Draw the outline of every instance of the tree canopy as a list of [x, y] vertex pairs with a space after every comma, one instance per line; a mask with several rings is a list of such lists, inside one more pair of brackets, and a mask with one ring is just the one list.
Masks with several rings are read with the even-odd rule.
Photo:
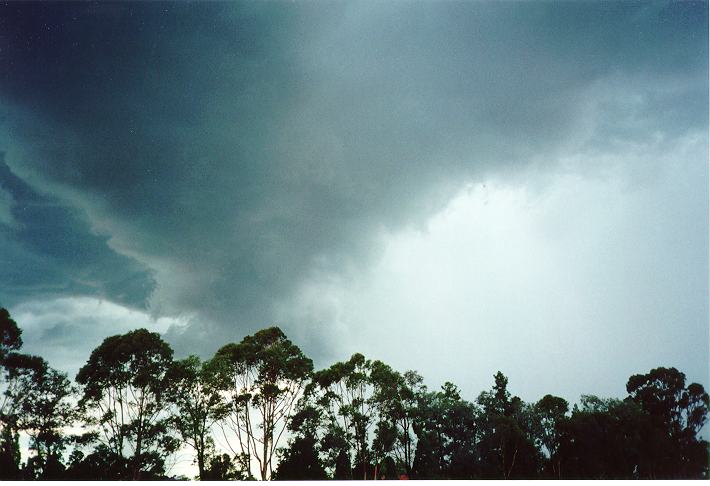
[[298, 347], [291, 342], [279, 328], [271, 327], [244, 338], [239, 344], [231, 343], [218, 350], [214, 358], [214, 366], [218, 386], [225, 392], [230, 410], [224, 421], [236, 438], [236, 446], [232, 450], [237, 452], [242, 469], [249, 471], [252, 460], [258, 463], [259, 475], [262, 480], [270, 479], [273, 473], [275, 455], [295, 405], [304, 388], [313, 368], [312, 361], [304, 355]]
[[[687, 382], [685, 375], [674, 367], [660, 367], [629, 377], [624, 398], [604, 398], [585, 394], [572, 406], [563, 398], [549, 394], [529, 403], [514, 395], [508, 376], [499, 371], [492, 376], [491, 387], [469, 402], [453, 382], [431, 390], [417, 371], [400, 372], [383, 362], [358, 353], [315, 372], [310, 358], [277, 327], [267, 328], [221, 347], [206, 361], [194, 355], [175, 360], [171, 347], [156, 333], [141, 329], [105, 338], [91, 353], [73, 381], [42, 358], [21, 353], [21, 330], [5, 309], [0, 309], [0, 479], [81, 479], [85, 480], [182, 479], [170, 471], [178, 455], [191, 454], [200, 480], [422, 479], [634, 479], [708, 478], [709, 443], [702, 436], [710, 404], [703, 385]], [[21, 449], [21, 434], [28, 438], [26, 450]]]
[[139, 479], [153, 477], [160, 474], [166, 454], [175, 450], [176, 443], [168, 426], [167, 401], [168, 378], [172, 365], [173, 350], [159, 336], [144, 329], [139, 329], [125, 334], [108, 337], [91, 354], [88, 361], [78, 372], [76, 380], [82, 387], [82, 396], [79, 404], [84, 411], [87, 424], [98, 426], [98, 438], [116, 458], [126, 458], [127, 469], [117, 479]]

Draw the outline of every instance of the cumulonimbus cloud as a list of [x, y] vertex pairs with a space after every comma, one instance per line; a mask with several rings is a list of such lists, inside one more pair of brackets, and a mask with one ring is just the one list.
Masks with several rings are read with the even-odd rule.
[[[561, 159], [613, 150], [621, 144], [645, 144], [659, 136], [673, 139], [707, 127], [707, 4], [697, 3], [658, 5], [595, 4], [375, 3], [357, 2], [348, 4], [212, 4], [8, 5], [2, 9], [10, 27], [3, 38], [10, 47], [1, 54], [11, 66], [0, 80], [0, 98], [5, 108], [1, 143], [13, 172], [84, 212], [111, 252], [131, 257], [157, 282], [148, 302], [154, 315], [196, 315], [194, 323], [170, 334], [176, 344], [189, 342], [210, 352], [217, 341], [236, 339], [284, 315], [283, 307], [313, 275], [348, 275], [366, 266], [382, 251], [379, 235], [425, 222], [469, 181], [513, 176], [532, 164], [542, 173], [557, 168]], [[333, 340], [320, 327], [313, 338], [313, 350], [325, 349]], [[48, 31], [42, 27], [49, 17], [57, 27]], [[574, 170], [593, 173], [582, 161]], [[126, 305], [144, 306], [139, 297]]]

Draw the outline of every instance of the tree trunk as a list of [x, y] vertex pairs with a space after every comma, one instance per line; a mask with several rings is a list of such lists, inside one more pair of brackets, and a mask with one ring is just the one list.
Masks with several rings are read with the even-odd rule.
[[266, 481], [268, 479], [267, 475], [268, 469], [268, 461], [269, 441], [268, 437], [271, 435], [270, 426], [268, 429], [265, 422], [264, 426], [263, 455], [263, 462], [261, 466], [261, 476], [262, 480]]
[[137, 434], [136, 443], [136, 448], [133, 460], [133, 469], [132, 480], [140, 480], [141, 471], [142, 433], [140, 427]]
[[204, 456], [204, 452], [203, 450], [199, 450], [198, 452], [197, 450], [197, 457], [199, 476], [200, 480], [205, 480], [205, 471]]

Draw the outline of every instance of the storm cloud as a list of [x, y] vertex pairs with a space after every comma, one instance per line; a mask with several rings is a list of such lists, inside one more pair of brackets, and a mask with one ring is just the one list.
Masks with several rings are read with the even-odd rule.
[[[345, 357], [359, 329], [371, 329], [358, 343], [376, 342], [378, 331], [366, 323], [379, 308], [370, 298], [367, 312], [342, 303], [361, 295], [356, 289], [376, 281], [391, 244], [403, 234], [426, 235], [432, 223], [471, 184], [551, 193], [567, 180], [614, 180], [623, 195], [644, 187], [657, 188], [639, 201], [666, 195], [658, 178], [690, 172], [693, 190], [673, 194], [672, 205], [697, 217], [680, 244], [700, 291], [688, 304], [691, 322], [670, 323], [703, 332], [707, 315], [707, 170], [707, 3], [318, 2], [248, 2], [240, 3], [145, 3], [9, 4], [1, 7], [0, 148], [6, 152], [0, 207], [4, 252], [0, 300], [15, 305], [44, 298], [97, 296], [153, 316], [180, 319], [165, 334], [180, 352], [212, 353], [217, 346], [272, 323], [279, 325], [319, 361]], [[493, 306], [483, 320], [458, 331], [464, 341], [489, 332], [506, 305], [481, 287], [477, 297]], [[663, 227], [648, 241], [651, 263], [665, 256], [664, 236], [672, 217], [647, 220]], [[601, 226], [616, 209], [591, 199], [563, 217], [585, 222], [588, 207], [603, 206], [594, 223]], [[62, 215], [19, 213], [29, 200], [54, 201]], [[422, 337], [454, 317], [442, 313], [436, 322], [419, 322], [411, 331]], [[607, 287], [613, 275], [608, 273], [561, 299]], [[626, 238], [610, 247], [631, 262], [638, 251]], [[618, 287], [616, 295], [640, 305], [649, 298]], [[13, 220], [37, 229], [35, 235], [17, 235]], [[480, 266], [494, 281], [500, 268]], [[89, 273], [92, 285], [78, 285], [78, 276]], [[605, 333], [596, 321], [587, 323], [591, 332]], [[610, 303], [607, 316], [627, 311]], [[392, 322], [393, 327], [407, 333], [408, 322]], [[707, 350], [692, 355], [707, 366]], [[583, 258], [593, 261], [601, 256], [590, 250]], [[53, 272], [38, 262], [51, 259]], [[373, 346], [385, 359], [390, 351]], [[562, 196], [556, 204], [574, 206]], [[657, 296], [673, 302], [675, 293]], [[406, 263], [416, 268], [422, 256]], [[352, 316], [337, 317], [348, 308]]]

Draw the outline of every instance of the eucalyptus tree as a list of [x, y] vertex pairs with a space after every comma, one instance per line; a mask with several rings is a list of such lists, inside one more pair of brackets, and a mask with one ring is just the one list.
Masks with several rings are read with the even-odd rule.
[[64, 450], [73, 438], [66, 429], [72, 426], [78, 417], [75, 398], [76, 389], [65, 374], [52, 368], [42, 359], [33, 373], [27, 373], [22, 376], [18, 390], [20, 405], [17, 427], [29, 436], [29, 449], [35, 453], [28, 459], [27, 470], [28, 475], [36, 479], [61, 479], [64, 468], [62, 457]]
[[[667, 442], [662, 452], [669, 459], [663, 462], [659, 456], [654, 465], [654, 477], [675, 478], [707, 478], [709, 473], [708, 442], [697, 437], [708, 419], [709, 397], [703, 386], [697, 383], [686, 384], [686, 376], [675, 368], [660, 367], [643, 374], [634, 375], [629, 378], [627, 385], [630, 400], [639, 405], [649, 416], [654, 428], [658, 429]], [[666, 461], [668, 466], [659, 467]]]
[[379, 455], [378, 459], [383, 460], [389, 455], [395, 460], [395, 464], [401, 466], [406, 474], [410, 475], [414, 457], [415, 439], [413, 424], [417, 417], [419, 398], [426, 389], [423, 384], [423, 378], [414, 371], [407, 371], [403, 375], [381, 361], [373, 361], [370, 379], [374, 389], [371, 401], [377, 412], [377, 427], [373, 443], [373, 452]]
[[279, 480], [320, 480], [329, 478], [321, 456], [321, 443], [323, 431], [323, 418], [322, 410], [310, 402], [311, 397], [304, 395], [298, 402], [296, 412], [289, 421], [288, 428], [291, 435], [287, 446], [279, 450], [280, 460], [273, 479]]
[[706, 422], [708, 417], [709, 398], [702, 385], [695, 383], [686, 386], [685, 374], [674, 368], [661, 368], [652, 369], [648, 374], [633, 375], [628, 379], [627, 390], [631, 399], [639, 405], [666, 428], [670, 436], [694, 438]]
[[96, 436], [106, 450], [119, 458], [127, 459], [128, 470], [124, 472], [126, 480], [161, 476], [164, 471], [164, 463], [167, 456], [175, 451], [177, 444], [168, 427], [167, 398], [165, 391], [169, 389], [169, 382], [173, 351], [157, 334], [141, 328], [127, 333], [106, 338], [100, 346], [93, 350], [87, 362], [78, 372], [76, 381], [83, 386], [80, 405], [85, 412], [84, 418], [88, 424], [97, 427]]
[[562, 479], [623, 479], [654, 478], [656, 469], [665, 467], [661, 456], [653, 457], [655, 449], [665, 449], [668, 443], [663, 435], [657, 435], [648, 416], [639, 405], [630, 400], [606, 399], [583, 395], [579, 403], [574, 406], [570, 417], [560, 423], [560, 443], [557, 453]]
[[11, 317], [8, 310], [4, 308], [0, 308], [0, 363], [1, 365], [9, 352], [19, 349], [22, 345], [22, 341], [21, 336], [22, 332], [18, 325]]
[[243, 481], [253, 479], [253, 476], [241, 469], [239, 465], [234, 462], [229, 454], [225, 453], [216, 453], [210, 455], [207, 459], [203, 480], [212, 481], [226, 481], [230, 480]]
[[413, 460], [413, 476], [418, 479], [442, 479], [446, 478], [471, 479], [475, 476], [476, 458], [476, 417], [478, 410], [474, 405], [462, 399], [459, 388], [447, 381], [439, 391], [429, 392], [424, 391], [418, 394], [418, 403], [413, 428], [417, 438], [416, 448]]
[[169, 422], [173, 429], [178, 432], [183, 443], [194, 449], [200, 480], [208, 479], [208, 461], [214, 452], [214, 441], [212, 437], [212, 426], [225, 415], [229, 410], [223, 401], [214, 376], [213, 362], [203, 362], [196, 356], [190, 356], [183, 360], [175, 362], [169, 373], [168, 380], [167, 398], [174, 408], [174, 412], [171, 417]]
[[20, 475], [19, 421], [23, 395], [22, 386], [27, 377], [39, 372], [42, 367], [43, 361], [40, 357], [26, 355], [16, 352], [22, 347], [21, 330], [17, 324], [11, 317], [7, 309], [0, 308], [0, 479], [18, 479]]
[[558, 452], [560, 444], [561, 424], [566, 420], [569, 409], [569, 404], [565, 399], [548, 394], [529, 408], [529, 427], [536, 445], [545, 455], [549, 469], [548, 474], [554, 478], [561, 478], [560, 463]]
[[19, 405], [16, 399], [17, 395], [17, 390], [25, 369], [36, 367], [38, 363], [37, 358], [33, 360], [16, 352], [22, 345], [21, 330], [5, 308], [0, 308], [0, 433], [4, 432], [6, 428], [10, 427], [15, 415], [16, 410]]
[[368, 474], [370, 457], [369, 450], [369, 440], [370, 430], [376, 421], [375, 416], [376, 411], [372, 400], [374, 389], [371, 378], [372, 362], [359, 353], [355, 353], [348, 361], [335, 363], [330, 367], [313, 374], [313, 391], [318, 397], [317, 401], [325, 411], [329, 424], [330, 434], [336, 436], [340, 435], [348, 445], [350, 451], [354, 452], [356, 469], [360, 469], [363, 479], [368, 479]]
[[519, 397], [511, 396], [507, 388], [508, 380], [499, 370], [494, 377], [495, 383], [492, 389], [479, 395], [477, 402], [481, 409], [481, 413], [478, 418], [478, 430], [479, 470], [482, 477], [503, 479], [526, 478], [533, 478], [538, 475], [542, 460], [541, 455], [534, 443], [534, 435], [529, 425], [531, 410]]
[[[221, 423], [225, 427], [224, 439], [240, 461], [242, 469], [249, 471], [253, 461], [257, 464], [259, 477], [263, 480], [270, 479], [273, 473], [276, 451], [284, 436], [288, 421], [294, 411], [294, 406], [301, 395], [312, 372], [313, 364], [296, 345], [292, 343], [278, 327], [271, 327], [246, 337], [239, 343], [231, 343], [218, 350], [213, 360], [216, 380], [225, 397], [229, 412]], [[227, 431], [231, 431], [232, 437], [228, 436]]]

